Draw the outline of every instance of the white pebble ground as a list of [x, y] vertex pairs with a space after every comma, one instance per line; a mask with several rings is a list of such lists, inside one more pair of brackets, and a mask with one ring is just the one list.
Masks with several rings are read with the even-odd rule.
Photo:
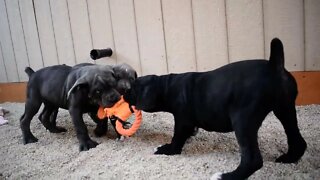
[[[212, 175], [218, 172], [227, 172], [236, 168], [240, 160], [238, 145], [235, 138], [234, 133], [221, 134], [202, 130], [185, 145], [181, 155], [169, 156], [152, 154], [155, 147], [170, 142], [173, 132], [173, 117], [166, 113], [143, 113], [143, 121], [141, 127], [135, 135], [122, 141], [116, 141], [116, 136], [112, 127], [110, 125], [107, 135], [100, 138], [94, 137], [95, 123], [86, 115], [84, 116], [89, 132], [90, 137], [100, 143], [97, 147], [85, 152], [78, 152], [78, 143], [68, 111], [60, 110], [58, 115], [57, 124], [64, 127], [68, 130], [66, 133], [56, 134], [49, 133], [35, 116], [31, 123], [31, 131], [40, 140], [36, 143], [23, 145], [19, 123], [19, 119], [24, 110], [24, 103], [4, 103], [0, 105], [11, 112], [5, 117], [10, 123], [0, 126], [0, 179], [118, 179], [134, 179], [138, 180], [161, 179], [189, 180], [210, 179]], [[297, 106], [297, 112], [300, 130], [308, 145], [307, 151], [297, 164], [281, 164], [273, 162], [278, 156], [287, 151], [286, 136], [280, 123], [271, 112], [268, 116], [259, 131], [259, 143], [265, 165], [248, 179], [320, 179], [320, 105]]]

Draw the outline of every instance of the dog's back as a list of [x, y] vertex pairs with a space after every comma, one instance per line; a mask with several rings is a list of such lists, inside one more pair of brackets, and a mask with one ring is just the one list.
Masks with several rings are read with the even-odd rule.
[[27, 67], [26, 70], [25, 70], [29, 77], [29, 79], [27, 87], [27, 96], [38, 96], [36, 97], [41, 98], [45, 101], [47, 101], [57, 105], [58, 106], [63, 106], [62, 104], [57, 102], [62, 102], [61, 99], [64, 99], [66, 95], [66, 92], [60, 90], [66, 89], [64, 88], [66, 80], [70, 72], [72, 67], [65, 65], [56, 65], [52, 66], [46, 67], [34, 72], [31, 68]]
[[[232, 63], [212, 71], [198, 74], [194, 76], [195, 80], [194, 79], [195, 84], [192, 91], [193, 94], [198, 94], [194, 97], [202, 97], [194, 99], [194, 105], [193, 109], [200, 109], [196, 107], [202, 107], [197, 114], [197, 119], [207, 119], [207, 123], [213, 123], [210, 125], [204, 125], [208, 130], [223, 131], [229, 131], [233, 130], [230, 119], [230, 112], [242, 110], [246, 107], [251, 107], [257, 111], [261, 111], [261, 116], [265, 116], [271, 111], [277, 109], [279, 104], [285, 105], [288, 104], [294, 104], [297, 96], [297, 85], [295, 80], [291, 74], [284, 68], [284, 54], [282, 42], [276, 38], [272, 40], [271, 45], [270, 60], [249, 60]], [[208, 103], [208, 106], [203, 106], [203, 99]], [[225, 119], [224, 123], [220, 123], [219, 119]]]
[[151, 75], [138, 78], [132, 89], [124, 96], [125, 100], [139, 109], [150, 112], [165, 111], [173, 114], [175, 122], [173, 137], [171, 143], [158, 147], [155, 154], [164, 154], [169, 155], [180, 154], [185, 141], [193, 134], [195, 128], [202, 128], [207, 131], [228, 132], [234, 131], [240, 148], [241, 156], [241, 161], [238, 167], [233, 171], [225, 174], [219, 173], [216, 177], [228, 179], [245, 179], [262, 167], [263, 163], [262, 157], [258, 145], [258, 131], [265, 117], [272, 111], [284, 127], [288, 140], [288, 152], [277, 158], [276, 162], [290, 163], [295, 162], [300, 159], [306, 148], [306, 143], [300, 133], [297, 124], [297, 120], [295, 106], [295, 101], [297, 94], [297, 85], [295, 79], [284, 67], [284, 54], [282, 42], [276, 38], [271, 41], [271, 51], [269, 60], [249, 60], [232, 63], [212, 71], [206, 72], [192, 72], [180, 74], [172, 74], [159, 76]]

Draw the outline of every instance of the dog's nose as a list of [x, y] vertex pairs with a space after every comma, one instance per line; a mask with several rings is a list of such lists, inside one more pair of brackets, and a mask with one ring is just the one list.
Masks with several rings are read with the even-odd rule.
[[131, 89], [131, 85], [130, 82], [129, 82], [125, 80], [120, 80], [118, 83], [118, 88], [117, 88], [120, 93], [120, 94], [124, 94], [127, 90]]

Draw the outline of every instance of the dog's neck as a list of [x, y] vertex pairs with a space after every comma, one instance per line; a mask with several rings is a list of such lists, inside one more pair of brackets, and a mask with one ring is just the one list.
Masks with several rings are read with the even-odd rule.
[[[161, 102], [159, 104], [161, 107], [158, 108], [162, 111], [173, 113], [178, 110], [179, 110], [179, 106], [187, 101], [186, 94], [186, 93], [183, 89], [179, 88], [176, 84], [180, 82], [179, 74], [170, 74], [168, 75], [159, 76], [158, 82], [154, 84], [159, 87], [156, 87], [160, 90], [159, 97], [160, 95], [159, 99]], [[175, 103], [174, 105], [172, 99], [178, 99], [182, 101], [174, 101]]]

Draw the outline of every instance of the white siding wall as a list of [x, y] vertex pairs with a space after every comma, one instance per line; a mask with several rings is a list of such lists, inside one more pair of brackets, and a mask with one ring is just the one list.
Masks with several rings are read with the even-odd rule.
[[[272, 38], [276, 36], [280, 37], [285, 47], [285, 65], [289, 70], [296, 71], [305, 70], [304, 49], [305, 44], [304, 43], [304, 19], [303, 0], [265, 0], [263, 5], [264, 11], [265, 42], [265, 48], [266, 56], [269, 57], [269, 43]], [[306, 44], [309, 42], [305, 42]]]
[[109, 0], [110, 6], [111, 18], [113, 29], [115, 45], [115, 51], [117, 58], [117, 63], [126, 63], [130, 64], [134, 68], [135, 68], [139, 75], [141, 74], [141, 69], [139, 48], [136, 23], [135, 9], [133, 0]]
[[[36, 0], [32, 1], [34, 2], [35, 21], [38, 31], [39, 42], [40, 44], [42, 54], [42, 58], [44, 66], [48, 66], [58, 64], [59, 62], [57, 51], [55, 34], [54, 29], [52, 18], [53, 17], [51, 12], [50, 1], [48, 0]], [[23, 69], [18, 69], [18, 72], [23, 72]]]
[[194, 30], [195, 36], [196, 58], [197, 65], [198, 71], [205, 71], [217, 68], [228, 63], [229, 62], [228, 53], [228, 41], [227, 34], [228, 36], [227, 27], [225, 1], [223, 0], [193, 0], [192, 3], [193, 8]]
[[263, 25], [262, 0], [242, 0], [238, 1], [230, 0], [226, 0], [226, 10], [228, 33], [228, 42], [229, 58], [230, 62], [238, 61], [249, 58], [257, 58], [264, 59], [264, 44]]
[[304, 14], [305, 30], [305, 70], [314, 71], [319, 71], [320, 69], [320, 1], [318, 0], [306, 0], [304, 6], [304, 10], [305, 16]]
[[111, 58], [104, 58], [96, 61], [97, 64], [113, 64], [125, 62], [133, 66], [140, 76], [150, 74], [164, 74], [174, 72], [199, 71], [206, 71], [219, 67], [228, 63], [246, 59], [265, 58], [269, 57], [270, 40], [274, 37], [279, 37], [285, 45], [286, 68], [291, 71], [320, 71], [320, 0], [243, 0], [239, 1], [231, 0], [0, 0], [0, 82], [24, 82], [28, 79], [24, 71], [25, 66], [30, 66], [36, 70], [46, 66], [57, 64], [65, 64], [72, 65], [83, 62], [95, 62], [90, 59], [89, 53], [92, 48], [100, 49], [109, 47], [113, 49], [114, 53]]
[[17, 67], [18, 71], [18, 76], [20, 81], [24, 81], [27, 80], [27, 75], [21, 71], [18, 70], [23, 69], [27, 66], [29, 66], [29, 59], [27, 53], [26, 43], [25, 39], [24, 32], [19, 5], [19, 1], [17, 0], [6, 0], [7, 10], [8, 19], [10, 31], [11, 31], [11, 37], [13, 45], [13, 49], [15, 56], [15, 63]]
[[1, 53], [2, 57], [0, 59], [2, 61], [1, 65], [2, 63], [4, 66], [1, 70], [1, 71], [5, 70], [5, 73], [1, 72], [1, 76], [5, 75], [5, 77], [1, 77], [0, 80], [3, 82], [18, 82], [20, 81], [17, 68], [15, 55], [14, 53], [13, 46], [10, 29], [9, 25], [9, 21], [6, 6], [7, 8], [6, 1], [4, 0], [0, 0], [0, 37]]

